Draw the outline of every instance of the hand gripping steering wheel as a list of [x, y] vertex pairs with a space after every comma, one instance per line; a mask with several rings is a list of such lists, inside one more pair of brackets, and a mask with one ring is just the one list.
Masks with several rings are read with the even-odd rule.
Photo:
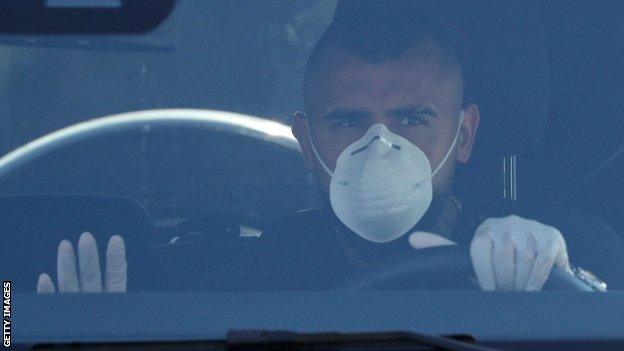
[[[479, 289], [467, 248], [459, 246], [446, 246], [414, 251], [413, 253], [396, 255], [380, 262], [364, 270], [354, 273], [335, 286], [334, 290], [355, 291], [378, 290], [473, 290]], [[553, 268], [543, 290], [594, 291], [589, 285], [558, 267]]]

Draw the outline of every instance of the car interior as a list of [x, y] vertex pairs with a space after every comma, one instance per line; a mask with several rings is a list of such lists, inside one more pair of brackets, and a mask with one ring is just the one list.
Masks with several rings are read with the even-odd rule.
[[[292, 138], [257, 138], [242, 123], [237, 130], [221, 130], [208, 123], [200, 128], [192, 125], [131, 129], [96, 136], [49, 149], [8, 172], [0, 174], [0, 221], [2, 236], [13, 244], [0, 247], [0, 275], [14, 280], [17, 291], [34, 291], [38, 274], [55, 266], [55, 249], [61, 238], [75, 242], [83, 231], [91, 231], [98, 240], [101, 258], [109, 235], [124, 234], [127, 241], [130, 274], [140, 278], [131, 283], [129, 290], [187, 290], [202, 274], [200, 267], [217, 267], [249, 252], [269, 225], [296, 210], [318, 206], [321, 202]], [[623, 78], [617, 38], [624, 34], [624, 25], [614, 9], [589, 2], [541, 1], [536, 7], [515, 1], [504, 7], [491, 7], [488, 2], [472, 3], [469, 17], [464, 8], [431, 1], [426, 9], [461, 28], [467, 43], [465, 70], [466, 100], [478, 103], [483, 122], [471, 163], [459, 172], [458, 196], [466, 202], [488, 203], [502, 200], [516, 202], [526, 207], [589, 214], [618, 233], [624, 233], [624, 216], [617, 212], [624, 192], [618, 176], [624, 173], [624, 157], [614, 157], [623, 146], [624, 119], [620, 117], [624, 102], [613, 88]], [[283, 2], [271, 0], [253, 2], [253, 12], [246, 1], [204, 2], [201, 11], [177, 3], [170, 18], [143, 39], [136, 35], [127, 41], [137, 47], [95, 42], [93, 48], [57, 48], [48, 52], [31, 43], [18, 44], [12, 39], [10, 68], [18, 73], [2, 78], [10, 89], [6, 98], [31, 104], [0, 102], [1, 115], [0, 150], [4, 154], [38, 137], [89, 119], [137, 110], [178, 109], [229, 111], [254, 118], [271, 119], [288, 128], [290, 114], [301, 107], [300, 81], [307, 56], [334, 14], [334, 1]], [[120, 84], [103, 88], [101, 79], [112, 79]], [[87, 79], [71, 78], [81, 71]], [[613, 46], [600, 45], [606, 40], [614, 40]]]

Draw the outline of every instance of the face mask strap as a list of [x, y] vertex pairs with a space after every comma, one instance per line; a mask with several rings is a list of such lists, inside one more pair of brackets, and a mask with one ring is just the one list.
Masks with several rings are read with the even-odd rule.
[[[435, 176], [445, 163], [452, 152], [457, 142], [464, 116], [464, 112], [462, 109], [460, 112], [460, 118], [454, 139], [452, 144], [443, 159], [438, 165], [431, 175], [424, 179], [419, 183]], [[333, 178], [333, 173], [326, 165], [315, 148], [314, 143], [312, 139], [310, 127], [309, 122], [309, 118], [306, 114], [306, 123], [308, 131], [308, 138], [313, 152], [315, 156], [323, 168], [329, 176]]]
[[310, 126], [309, 123], [309, 118], [306, 114], [306, 123], [308, 134], [309, 143], [310, 143], [312, 150], [315, 156], [323, 168], [329, 176], [333, 178], [333, 173], [326, 165], [318, 153], [314, 145], [314, 143], [312, 139]]
[[460, 118], [456, 133], [452, 144], [450, 148], [447, 152], [443, 159], [432, 173], [430, 177], [433, 178], [434, 175], [440, 170], [447, 160], [455, 146], [456, 145], [460, 130], [463, 120], [464, 116], [464, 112], [462, 109], [460, 112]]

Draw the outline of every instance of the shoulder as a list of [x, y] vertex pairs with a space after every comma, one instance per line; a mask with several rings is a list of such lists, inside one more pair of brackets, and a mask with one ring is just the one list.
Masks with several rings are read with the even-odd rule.
[[331, 211], [323, 208], [314, 208], [295, 212], [281, 219], [267, 229], [261, 236], [261, 249], [265, 256], [265, 262], [273, 262], [279, 265], [283, 262], [297, 262], [305, 266], [311, 264], [316, 265], [321, 264], [320, 260], [327, 263], [338, 260], [343, 256], [338, 245], [336, 229], [336, 219]]
[[327, 209], [315, 208], [295, 212], [281, 219], [265, 230], [261, 236], [261, 257], [259, 261], [266, 281], [270, 281], [272, 288], [278, 287], [284, 289], [324, 289], [332, 286], [347, 273], [349, 269], [345, 264], [344, 254], [340, 251], [335, 230], [335, 220]]
[[281, 219], [274, 223], [265, 230], [262, 235], [263, 240], [268, 242], [279, 241], [291, 241], [295, 240], [299, 242], [303, 241], [307, 242], [311, 240], [315, 241], [322, 240], [325, 238], [332, 237], [335, 232], [336, 220], [329, 210], [323, 208], [317, 208], [305, 209], [293, 213]]

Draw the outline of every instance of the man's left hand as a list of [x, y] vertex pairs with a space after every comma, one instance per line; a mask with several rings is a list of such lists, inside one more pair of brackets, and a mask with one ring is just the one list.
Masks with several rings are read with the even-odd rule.
[[547, 279], [554, 264], [572, 273], [569, 262], [566, 244], [562, 235], [556, 228], [531, 220], [512, 215], [504, 218], [490, 218], [484, 221], [477, 229], [470, 248], [470, 255], [480, 285], [483, 290], [490, 291], [498, 290], [505, 291], [540, 291]]

